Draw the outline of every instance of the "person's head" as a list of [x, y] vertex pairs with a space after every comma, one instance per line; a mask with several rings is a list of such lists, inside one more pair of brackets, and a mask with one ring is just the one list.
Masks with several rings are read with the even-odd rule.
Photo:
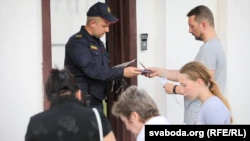
[[159, 116], [159, 111], [157, 106], [151, 97], [147, 94], [145, 90], [141, 89], [140, 91], [136, 86], [130, 86], [120, 95], [118, 101], [114, 103], [113, 107], [112, 108], [112, 112], [116, 117], [120, 117], [123, 122], [125, 123], [127, 130], [136, 135], [140, 134], [139, 133], [146, 121], [153, 117], [158, 116]]
[[[219, 87], [215, 81], [213, 81], [210, 73], [208, 69], [203, 63], [197, 61], [193, 61], [186, 64], [180, 69], [180, 73], [178, 77], [178, 79], [179, 83], [183, 86], [184, 90], [184, 96], [192, 100], [197, 98], [199, 99], [205, 95], [202, 96], [202, 92], [209, 92], [214, 95], [221, 99], [228, 109], [230, 110], [230, 107], [228, 102], [223, 96], [220, 91]], [[208, 93], [207, 93], [208, 95], [210, 94]]]
[[214, 19], [212, 11], [207, 7], [203, 5], [201, 5], [194, 8], [190, 11], [188, 12], [187, 17], [188, 17], [189, 31], [195, 38], [197, 40], [203, 41], [204, 39], [205, 34], [206, 34], [212, 30], [214, 29]]
[[49, 76], [48, 81], [47, 79], [45, 90], [46, 88], [46, 94], [48, 99], [51, 103], [51, 106], [56, 105], [65, 101], [76, 99], [81, 100], [81, 92], [77, 84], [74, 76], [66, 69], [58, 70], [60, 69], [52, 69]]
[[98, 2], [89, 8], [89, 9], [87, 13], [87, 21], [86, 26], [91, 33], [90, 33], [91, 35], [96, 37], [97, 38], [101, 38], [105, 33], [109, 32], [109, 25], [114, 23], [118, 21], [118, 18], [117, 18], [112, 14], [110, 9], [108, 5], [104, 3], [100, 2]]
[[183, 86], [184, 90], [184, 95], [188, 98], [192, 100], [198, 98], [199, 98], [201, 91], [205, 89], [209, 89], [209, 87], [212, 87], [212, 83], [213, 83], [211, 76], [209, 73], [208, 69], [200, 62], [196, 61], [193, 61], [186, 64], [180, 69], [180, 73], [178, 77], [178, 79], [179, 83]]

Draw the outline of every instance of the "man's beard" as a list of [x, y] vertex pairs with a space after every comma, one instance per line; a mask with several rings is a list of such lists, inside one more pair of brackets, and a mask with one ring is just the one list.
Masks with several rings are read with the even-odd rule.
[[197, 36], [193, 34], [193, 36], [194, 36], [196, 40], [201, 41], [203, 41], [203, 34], [200, 34], [200, 36]]

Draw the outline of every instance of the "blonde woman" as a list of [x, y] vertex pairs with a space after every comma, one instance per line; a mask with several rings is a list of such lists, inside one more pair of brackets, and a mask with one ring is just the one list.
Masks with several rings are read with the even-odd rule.
[[197, 118], [197, 124], [231, 124], [233, 120], [231, 115], [230, 110], [229, 104], [225, 97], [224, 98], [217, 84], [212, 79], [207, 68], [200, 62], [196, 61], [192, 62], [188, 63], [181, 68], [180, 73], [178, 76], [178, 80], [181, 85], [183, 86], [184, 92], [184, 96], [191, 100], [198, 99], [200, 100], [202, 104]]
[[151, 97], [143, 90], [139, 90], [136, 86], [130, 86], [121, 94], [118, 101], [113, 105], [112, 109], [112, 113], [117, 117], [121, 118], [121, 120], [125, 123], [126, 127], [130, 132], [136, 136], [136, 141], [144, 141], [145, 131], [145, 125], [150, 124], [159, 124], [163, 125], [165, 124], [169, 124], [169, 123], [165, 117], [161, 116], [160, 117], [159, 111], [155, 103]]

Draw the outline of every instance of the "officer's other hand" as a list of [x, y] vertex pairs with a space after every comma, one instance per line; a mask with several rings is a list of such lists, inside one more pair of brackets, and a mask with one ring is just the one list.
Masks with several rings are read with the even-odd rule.
[[162, 77], [164, 74], [164, 69], [160, 68], [152, 67], [148, 67], [150, 68], [145, 68], [145, 70], [147, 70], [151, 71], [151, 73], [147, 75], [146, 76], [150, 78], [152, 78], [156, 76]]
[[134, 77], [141, 74], [142, 73], [142, 69], [141, 69], [134, 67], [128, 67], [124, 68], [124, 76], [127, 77]]

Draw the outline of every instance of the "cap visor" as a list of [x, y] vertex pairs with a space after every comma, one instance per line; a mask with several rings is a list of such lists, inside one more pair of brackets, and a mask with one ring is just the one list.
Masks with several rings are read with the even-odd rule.
[[110, 16], [103, 17], [104, 20], [111, 24], [114, 23], [116, 23], [119, 19], [112, 15], [108, 15]]

